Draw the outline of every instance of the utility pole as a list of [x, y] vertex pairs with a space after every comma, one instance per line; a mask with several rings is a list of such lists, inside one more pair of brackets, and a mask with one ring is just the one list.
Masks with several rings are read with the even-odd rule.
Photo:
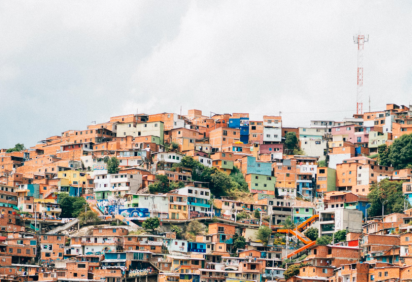
[[38, 204], [34, 203], [35, 215], [35, 234], [37, 234], [37, 205]]
[[363, 64], [363, 57], [364, 43], [368, 42], [369, 41], [369, 37], [368, 35], [364, 35], [358, 34], [353, 37], [354, 43], [358, 45], [357, 64], [357, 87], [356, 108], [356, 114], [362, 114], [363, 112], [363, 104], [361, 99], [363, 88], [363, 81], [364, 77]]

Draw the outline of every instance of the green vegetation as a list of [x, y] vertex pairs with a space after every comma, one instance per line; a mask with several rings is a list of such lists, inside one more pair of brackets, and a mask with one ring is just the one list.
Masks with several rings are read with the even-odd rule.
[[184, 187], [185, 186], [183, 182], [179, 181], [180, 182], [169, 182], [168, 177], [165, 175], [156, 175], [156, 182], [154, 183], [149, 185], [149, 191], [151, 194], [160, 193], [166, 193], [172, 190]]
[[100, 220], [97, 213], [94, 212], [90, 210], [89, 210], [85, 212], [84, 211], [79, 214], [78, 218], [81, 225], [84, 224], [91, 223], [95, 224], [99, 222]]
[[186, 240], [191, 241], [195, 241], [196, 236], [205, 234], [206, 228], [206, 226], [198, 221], [197, 220], [193, 220], [187, 225], [186, 230], [185, 236]]
[[142, 227], [147, 230], [152, 230], [150, 231], [154, 232], [154, 230], [160, 226], [160, 222], [158, 217], [149, 217], [151, 218], [147, 218], [142, 224]]
[[244, 249], [246, 244], [246, 239], [242, 236], [241, 236], [236, 233], [235, 234], [233, 237], [233, 252], [235, 252], [239, 249]]
[[176, 233], [176, 238], [178, 239], [182, 239], [182, 235], [183, 231], [180, 227], [175, 225], [171, 225], [171, 231]]
[[[368, 210], [368, 216], [378, 216], [382, 215], [382, 205], [384, 205], [384, 210], [385, 214], [403, 212], [404, 208], [405, 200], [402, 190], [402, 182], [392, 182], [386, 179], [385, 179], [376, 184], [372, 184], [368, 196], [369, 201], [371, 206]], [[408, 209], [410, 206], [409, 201], [406, 201]]]
[[179, 146], [179, 144], [175, 142], [167, 143], [165, 141], [164, 146], [164, 148], [166, 152], [172, 152], [170, 151], [178, 152]]
[[262, 241], [262, 243], [266, 246], [268, 244], [272, 231], [269, 227], [265, 226], [260, 226], [258, 230], [257, 237], [257, 239]]
[[285, 136], [285, 144], [287, 148], [287, 149], [292, 150], [297, 148], [298, 146], [298, 138], [297, 138], [295, 133], [293, 132], [287, 132]]
[[62, 209], [61, 216], [63, 218], [74, 218], [79, 216], [81, 212], [84, 212], [85, 206], [86, 204], [87, 206], [87, 210], [91, 210], [90, 209], [86, 201], [83, 197], [72, 197], [70, 196], [66, 193], [60, 193], [58, 197], [58, 202], [60, 203], [61, 211]]
[[173, 164], [173, 168], [182, 167], [187, 168], [192, 170], [192, 178], [194, 181], [209, 182], [209, 186], [211, 193], [217, 197], [227, 195], [234, 191], [248, 191], [248, 188], [243, 176], [241, 178], [240, 171], [236, 170], [229, 176], [219, 171], [213, 167], [210, 168], [205, 166], [199, 162], [195, 160], [190, 156], [184, 156], [179, 164]]
[[293, 155], [305, 155], [306, 153], [302, 150], [300, 148], [298, 149], [294, 149], [293, 151]]
[[318, 167], [326, 167], [326, 161], [324, 160], [322, 160], [318, 162]]
[[256, 209], [254, 212], [254, 214], [253, 214], [256, 219], [260, 219], [260, 214], [259, 210]]
[[[291, 265], [285, 270], [284, 275], [285, 279], [288, 280], [290, 278], [299, 274], [299, 270], [302, 266], [303, 267], [308, 265], [306, 264], [301, 263], [300, 265], [293, 264]], [[288, 263], [290, 262], [285, 262]]]
[[339, 230], [341, 231], [337, 231], [334, 235], [334, 243], [342, 242], [346, 241], [346, 234], [347, 234], [346, 230]]
[[316, 244], [319, 245], [327, 245], [331, 243], [332, 241], [332, 237], [330, 236], [325, 235], [323, 236], [322, 236], [316, 239]]
[[304, 233], [306, 237], [313, 241], [314, 241], [318, 238], [319, 234], [319, 232], [317, 228], [311, 227], [307, 229]]
[[245, 211], [241, 211], [243, 212], [237, 213], [236, 218], [238, 221], [241, 220], [249, 218], [249, 216]]
[[233, 167], [230, 176], [234, 182], [238, 184], [238, 187], [231, 187], [239, 190], [244, 191], [248, 191], [248, 185], [243, 175], [240, 170], [236, 167]]
[[285, 220], [282, 225], [283, 227], [281, 228], [286, 229], [294, 229], [296, 226], [292, 220], [290, 216], [288, 216]]
[[19, 152], [25, 150], [24, 144], [17, 143], [15, 146], [16, 147], [10, 148], [6, 151], [7, 153], [14, 152]]
[[403, 135], [399, 138], [395, 139], [392, 145], [388, 147], [386, 144], [380, 145], [378, 149], [379, 164], [385, 166], [393, 166], [396, 170], [401, 169], [407, 168], [409, 164], [412, 165], [412, 134], [407, 135]]
[[119, 172], [119, 166], [120, 162], [119, 161], [116, 157], [111, 157], [107, 162], [107, 169], [109, 174], [115, 174]]

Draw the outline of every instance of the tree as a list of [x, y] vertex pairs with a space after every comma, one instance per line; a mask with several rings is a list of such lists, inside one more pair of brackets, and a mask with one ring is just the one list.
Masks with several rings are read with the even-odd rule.
[[308, 228], [305, 232], [306, 233], [304, 233], [306, 237], [313, 241], [315, 241], [318, 237], [319, 236], [319, 232], [317, 228], [311, 227], [312, 228]]
[[115, 174], [119, 172], [119, 166], [120, 162], [119, 161], [116, 157], [113, 157], [109, 159], [107, 163], [107, 169], [109, 174]]
[[184, 156], [181, 160], [181, 161], [182, 162], [173, 164], [173, 167], [181, 167], [188, 168], [193, 170], [199, 168], [201, 168], [202, 164], [194, 159], [190, 156]]
[[178, 226], [174, 225], [171, 225], [171, 231], [176, 233], [176, 237], [177, 239], [181, 239], [182, 237], [183, 230]]
[[390, 166], [391, 163], [390, 162], [389, 155], [390, 151], [389, 147], [385, 144], [381, 144], [383, 145], [378, 146], [378, 156], [379, 164], [385, 166]]
[[287, 148], [287, 149], [292, 150], [296, 148], [297, 148], [298, 144], [298, 140], [295, 133], [293, 132], [287, 132], [285, 136], [285, 144]]
[[[86, 200], [82, 197], [72, 197], [70, 196], [66, 193], [60, 193], [58, 196], [58, 202], [62, 211], [60, 216], [63, 218], [74, 218], [79, 216], [81, 212], [84, 212], [84, 208], [87, 204]], [[87, 206], [87, 210], [90, 210], [89, 206]]]
[[390, 147], [384, 144], [379, 146], [378, 149], [379, 164], [385, 166], [392, 166], [396, 169], [401, 169], [405, 168], [410, 164], [412, 164], [412, 134], [407, 135], [403, 135], [399, 138], [395, 139], [395, 140]]
[[331, 243], [332, 241], [332, 237], [330, 236], [325, 235], [323, 236], [322, 236], [316, 239], [316, 244], [319, 245], [327, 245]]
[[211, 193], [215, 195], [216, 196], [220, 196], [225, 195], [230, 191], [232, 186], [232, 182], [231, 178], [227, 175], [219, 171], [217, 171], [211, 175], [211, 184], [212, 184], [210, 188]]
[[260, 239], [265, 246], [268, 244], [272, 231], [269, 227], [265, 226], [260, 226], [258, 230], [257, 236], [256, 236], [259, 241]]
[[342, 242], [346, 241], [346, 234], [347, 234], [346, 230], [339, 230], [341, 231], [337, 231], [334, 235], [334, 239], [335, 241], [334, 240], [335, 243]]
[[58, 195], [58, 202], [60, 205], [61, 211], [62, 211], [60, 216], [63, 218], [73, 218], [72, 215], [73, 207], [73, 203], [75, 199], [74, 197], [70, 197], [67, 193], [62, 193]]
[[75, 198], [72, 203], [72, 217], [78, 217], [81, 212], [85, 210], [84, 209], [85, 205], [87, 205], [87, 210], [91, 210], [90, 209], [86, 201], [83, 197], [72, 197]]
[[229, 176], [219, 171], [214, 167], [207, 167], [202, 164], [198, 161], [194, 160], [192, 156], [184, 156], [180, 163], [173, 164], [173, 168], [182, 167], [187, 168], [192, 170], [192, 178], [194, 181], [209, 182], [209, 187], [212, 194], [218, 197], [228, 195], [232, 191], [238, 190], [243, 191], [248, 191], [248, 185], [244, 179], [243, 175], [238, 169], [234, 168], [232, 174]]
[[191, 233], [196, 236], [197, 235], [202, 235], [205, 233], [206, 227], [204, 224], [196, 220], [192, 220], [188, 225], [186, 229], [186, 233], [187, 232]]
[[15, 146], [16, 147], [11, 148], [6, 151], [7, 153], [14, 152], [19, 152], [25, 150], [24, 144], [17, 143]]
[[239, 213], [237, 213], [236, 217], [236, 221], [237, 219], [238, 221], [244, 219], [249, 218], [248, 214], [244, 211], [243, 211]]
[[292, 220], [290, 216], [288, 216], [285, 220], [282, 225], [283, 225], [283, 229], [294, 229], [296, 226]]
[[181, 181], [177, 182], [170, 182], [169, 185], [170, 190], [173, 190], [185, 187], [185, 183]]
[[170, 147], [173, 149], [171, 150], [177, 151], [179, 147], [179, 144], [175, 142], [171, 142]]
[[302, 150], [298, 148], [297, 148], [293, 150], [293, 155], [305, 155], [306, 153]]
[[244, 249], [246, 245], [246, 239], [242, 236], [238, 235], [236, 232], [235, 235], [233, 237], [233, 250], [234, 254], [238, 249]]
[[196, 220], [194, 220], [190, 222], [187, 227], [186, 230], [185, 236], [186, 240], [191, 241], [195, 241], [197, 235], [201, 235], [205, 234], [206, 228], [206, 226], [198, 221]]
[[408, 164], [412, 164], [412, 134], [408, 134], [410, 135], [403, 135], [399, 138], [395, 139], [395, 140], [390, 147], [389, 154], [389, 158], [390, 162], [395, 169], [401, 169], [405, 168]]
[[238, 185], [238, 190], [245, 191], [245, 192], [249, 191], [247, 182], [246, 181], [243, 175], [240, 170], [236, 167], [234, 166], [231, 172], [230, 176], [234, 182], [235, 181]]
[[285, 270], [284, 274], [285, 280], [289, 280], [288, 279], [295, 276], [299, 274], [299, 270], [301, 267], [300, 265], [292, 264]]
[[392, 182], [386, 179], [385, 179], [376, 184], [372, 184], [368, 196], [369, 201], [371, 205], [368, 211], [368, 216], [378, 216], [382, 215], [382, 205], [384, 205], [384, 210], [385, 214], [403, 212], [405, 201], [408, 209], [410, 205], [408, 201], [406, 201], [402, 191], [402, 182]]
[[257, 208], [254, 212], [254, 216], [256, 219], [260, 219], [260, 213], [258, 209]]
[[98, 223], [100, 220], [97, 213], [94, 212], [90, 210], [89, 211], [83, 212], [80, 213], [78, 217], [80, 224], [94, 223]]
[[142, 227], [147, 230], [152, 230], [153, 233], [154, 231], [154, 230], [160, 226], [160, 222], [158, 217], [152, 217], [148, 218], [142, 223]]
[[164, 175], [158, 175], [160, 174], [156, 175], [156, 182], [152, 184], [149, 185], [149, 191], [151, 194], [160, 193], [166, 193], [172, 190], [180, 188], [182, 188], [186, 185], [181, 181], [177, 182], [169, 182], [168, 176]]
[[322, 160], [318, 162], [318, 167], [326, 167], [326, 161], [324, 160]]

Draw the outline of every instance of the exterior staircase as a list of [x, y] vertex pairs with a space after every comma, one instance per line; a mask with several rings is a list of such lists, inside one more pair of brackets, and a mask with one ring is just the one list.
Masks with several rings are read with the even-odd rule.
[[[288, 258], [288, 259], [306, 250], [312, 246], [316, 244], [316, 241], [312, 241], [312, 242], [293, 252], [287, 255], [286, 258]], [[285, 259], [284, 257], [283, 259]]]
[[77, 218], [69, 222], [62, 226], [60, 226], [51, 230], [52, 231], [50, 231], [45, 234], [56, 234], [60, 232], [68, 229], [74, 226], [78, 223], [79, 220]]
[[127, 220], [126, 218], [121, 215], [115, 215], [115, 219], [117, 219], [121, 221], [127, 225], [135, 229], [138, 229], [139, 227], [139, 226], [131, 221]]

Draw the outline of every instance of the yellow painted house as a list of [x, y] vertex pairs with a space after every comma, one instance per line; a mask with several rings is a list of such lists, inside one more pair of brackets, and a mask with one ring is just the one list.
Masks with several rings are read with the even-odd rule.
[[79, 173], [81, 172], [73, 170], [70, 170], [66, 171], [59, 171], [58, 173], [59, 183], [59, 187], [67, 187], [72, 186], [77, 187], [77, 186], [81, 187], [86, 185], [88, 180], [87, 178], [88, 174], [84, 173]]

